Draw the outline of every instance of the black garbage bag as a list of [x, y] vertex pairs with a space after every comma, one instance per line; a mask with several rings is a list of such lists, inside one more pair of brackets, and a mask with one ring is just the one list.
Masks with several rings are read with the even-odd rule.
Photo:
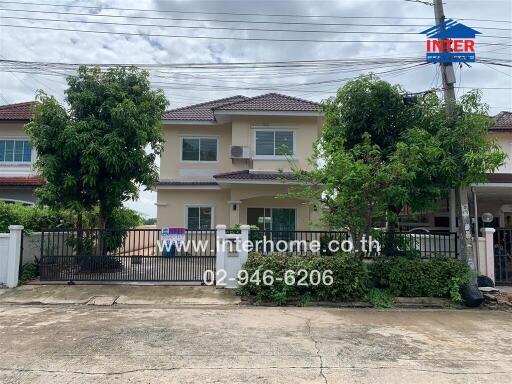
[[468, 307], [477, 307], [481, 305], [484, 299], [483, 295], [478, 288], [477, 284], [473, 283], [469, 283], [460, 288], [460, 294], [464, 303]]
[[477, 281], [478, 287], [495, 287], [495, 283], [494, 282], [491, 278], [487, 276], [482, 275], [477, 277]]

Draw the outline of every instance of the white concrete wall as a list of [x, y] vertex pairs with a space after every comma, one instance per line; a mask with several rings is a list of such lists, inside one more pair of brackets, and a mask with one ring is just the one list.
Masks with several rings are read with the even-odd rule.
[[23, 226], [17, 225], [10, 225], [8, 234], [4, 233], [0, 234], [0, 284], [5, 285], [9, 288], [15, 288], [18, 284], [21, 249], [21, 245]]
[[7, 268], [8, 264], [9, 246], [9, 237], [10, 237], [8, 233], [0, 233], [0, 284], [5, 284], [7, 279]]

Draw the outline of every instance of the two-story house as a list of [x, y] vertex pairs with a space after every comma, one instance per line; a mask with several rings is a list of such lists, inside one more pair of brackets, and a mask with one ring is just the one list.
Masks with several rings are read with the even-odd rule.
[[292, 167], [305, 168], [312, 153], [313, 143], [319, 136], [324, 118], [317, 103], [279, 94], [271, 93], [255, 97], [236, 96], [168, 111], [162, 120], [166, 143], [160, 166], [160, 180], [157, 186], [157, 223], [159, 227], [168, 226], [185, 227], [190, 229], [213, 228], [218, 224], [234, 225], [239, 224], [255, 225], [265, 230], [303, 230], [312, 229], [312, 223], [316, 221], [317, 213], [301, 200], [281, 197], [295, 181], [290, 172]]
[[35, 174], [33, 167], [36, 155], [24, 130], [24, 125], [28, 123], [32, 116], [32, 110], [36, 102], [26, 102], [22, 103], [14, 104], [0, 106], [0, 201], [16, 202], [20, 202], [28, 204], [32, 204], [36, 201], [33, 193], [34, 189], [42, 184], [43, 180]]

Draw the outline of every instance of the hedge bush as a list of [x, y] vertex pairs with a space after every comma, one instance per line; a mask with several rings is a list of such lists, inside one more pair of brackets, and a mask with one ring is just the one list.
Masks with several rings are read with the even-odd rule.
[[250, 296], [255, 298], [257, 302], [264, 301], [270, 301], [281, 306], [295, 300], [307, 301], [312, 300], [339, 302], [344, 301], [352, 301], [364, 299], [368, 288], [369, 276], [367, 266], [361, 261], [356, 259], [349, 255], [338, 255], [330, 257], [309, 257], [287, 256], [276, 254], [266, 256], [256, 253], [251, 253], [243, 267], [251, 277], [257, 270], [261, 274], [268, 270], [273, 272], [273, 278], [284, 278], [286, 270], [291, 270], [296, 273], [302, 269], [306, 270], [308, 277], [314, 269], [322, 273], [327, 270], [332, 270], [333, 285], [312, 285], [308, 279], [308, 286], [297, 286], [298, 277], [294, 285], [288, 285], [283, 281], [276, 281], [271, 285], [266, 285], [262, 283], [249, 282], [239, 288], [239, 293], [243, 296]]
[[[0, 201], [0, 232], [8, 232], [9, 225], [23, 225], [26, 231], [39, 231], [43, 229], [59, 227], [66, 228], [76, 228], [76, 216], [69, 211], [63, 210], [53, 210], [45, 207], [24, 205], [20, 203], [8, 203]], [[115, 209], [107, 225], [110, 228], [123, 230], [141, 225], [144, 219], [134, 211], [124, 207]], [[84, 214], [84, 228], [96, 228], [98, 219], [98, 211], [95, 210]]]
[[0, 202], [0, 232], [8, 232], [9, 225], [23, 225], [26, 230], [38, 231], [43, 228], [57, 227], [64, 218], [62, 214], [44, 207], [34, 206], [29, 206], [18, 203], [13, 204], [4, 202]]
[[461, 298], [459, 292], [461, 287], [471, 281], [473, 277], [473, 273], [467, 263], [467, 262], [446, 257], [436, 257], [429, 259], [398, 257], [379, 257], [375, 262], [370, 265], [370, 271], [373, 278], [382, 286], [387, 287], [392, 295], [407, 297], [447, 297], [456, 302], [460, 302]]

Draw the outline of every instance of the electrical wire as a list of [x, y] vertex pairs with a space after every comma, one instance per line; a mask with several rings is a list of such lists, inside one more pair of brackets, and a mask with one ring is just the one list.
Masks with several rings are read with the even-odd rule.
[[[15, 9], [0, 7], [0, 10], [12, 12], [39, 13], [57, 15], [68, 15], [92, 17], [124, 18], [131, 19], [163, 20], [167, 22], [170, 20], [175, 21], [195, 21], [206, 22], [229, 23], [260, 24], [289, 25], [343, 26], [356, 26], [367, 27], [371, 26], [388, 27], [430, 27], [432, 24], [399, 24], [395, 23], [377, 24], [349, 23], [334, 23], [302, 22], [280, 21], [258, 20], [245, 20], [198, 18], [189, 18], [142, 16], [128, 15], [95, 14], [74, 12], [62, 12], [39, 10]], [[474, 29], [479, 29], [511, 31], [511, 28], [499, 28], [493, 27], [475, 26]]]
[[[410, 40], [335, 40], [313, 39], [283, 38], [270, 38], [248, 37], [218, 36], [201, 36], [158, 34], [153, 33], [131, 32], [103, 31], [65, 28], [61, 28], [38, 26], [15, 25], [9, 24], [0, 24], [0, 27], [6, 27], [55, 31], [78, 32], [84, 33], [103, 34], [113, 35], [136, 36], [161, 37], [196, 39], [228, 40], [247, 41], [287, 42], [297, 42], [304, 43], [308, 42], [321, 43], [386, 43], [409, 44], [415, 44], [422, 43], [422, 41]], [[480, 43], [480, 45], [491, 46], [512, 46], [511, 44], [493, 43]]]
[[[305, 18], [326, 18], [349, 19], [406, 19], [431, 20], [431, 17], [412, 17], [390, 16], [350, 16], [328, 15], [323, 15], [313, 14], [309, 15], [293, 14], [276, 14], [254, 13], [217, 12], [207, 11], [195, 11], [173, 10], [159, 10], [151, 9], [129, 8], [122, 8], [99, 6], [93, 6], [66, 4], [58, 4], [44, 3], [28, 2], [4, 1], [1, 3], [8, 4], [44, 6], [71, 8], [77, 8], [99, 10], [97, 9], [105, 10], [128, 11], [142, 12], [161, 13], [195, 14], [222, 15], [245, 16], [270, 17], [282, 17]], [[485, 19], [463, 18], [458, 18], [457, 20], [490, 22], [511, 23], [512, 20], [499, 20]]]

